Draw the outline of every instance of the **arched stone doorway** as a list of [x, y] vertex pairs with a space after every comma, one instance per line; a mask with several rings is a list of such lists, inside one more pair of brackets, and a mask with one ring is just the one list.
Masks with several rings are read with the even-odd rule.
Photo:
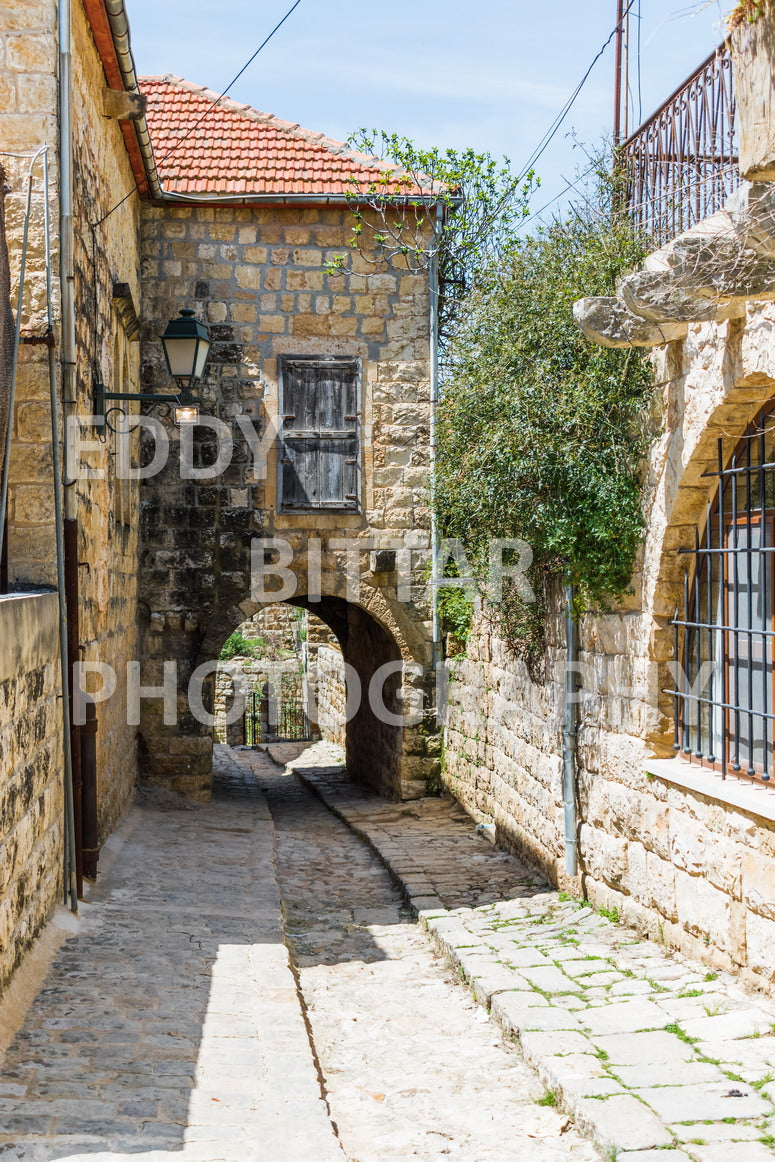
[[[348, 719], [345, 731], [345, 751], [349, 776], [392, 799], [420, 798], [436, 783], [439, 766], [439, 735], [435, 720], [433, 674], [421, 650], [418, 658], [387, 604], [372, 599], [372, 610], [338, 596], [323, 596], [314, 601], [301, 594], [283, 604], [308, 610], [329, 627], [339, 643], [348, 674]], [[203, 627], [191, 617], [187, 622], [173, 613], [147, 619], [145, 637], [147, 653], [157, 656], [150, 672], [160, 679], [165, 657], [177, 658], [177, 722], [165, 722], [163, 699], [144, 699], [140, 739], [143, 777], [200, 800], [209, 799], [212, 765], [215, 678], [219, 654], [225, 638], [263, 605], [246, 600]]]
[[345, 668], [341, 647], [335, 635], [321, 619], [306, 608], [283, 602], [265, 606], [243, 622], [224, 642], [215, 676], [214, 741], [234, 746], [259, 746], [279, 742], [310, 742], [320, 740], [345, 748], [346, 705]]

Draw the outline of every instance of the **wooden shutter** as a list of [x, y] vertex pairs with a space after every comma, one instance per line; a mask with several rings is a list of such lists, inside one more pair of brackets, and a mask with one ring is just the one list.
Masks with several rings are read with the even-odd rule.
[[359, 496], [359, 363], [354, 359], [282, 357], [280, 364], [281, 402], [280, 481], [280, 499], [282, 510], [333, 509], [358, 509]]

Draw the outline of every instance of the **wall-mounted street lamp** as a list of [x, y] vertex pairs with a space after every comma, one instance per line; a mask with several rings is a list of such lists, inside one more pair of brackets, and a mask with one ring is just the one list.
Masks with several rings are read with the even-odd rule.
[[187, 308], [181, 310], [179, 317], [170, 320], [161, 339], [169, 372], [181, 389], [177, 394], [164, 394], [152, 392], [111, 392], [101, 383], [95, 383], [93, 410], [95, 417], [101, 417], [107, 424], [109, 411], [118, 411], [125, 414], [122, 408], [106, 408], [108, 401], [137, 401], [151, 406], [161, 404], [172, 407], [176, 424], [197, 424], [199, 416], [199, 404], [203, 401], [192, 394], [194, 386], [201, 378], [204, 372], [211, 344], [207, 325], [195, 318], [194, 311]]

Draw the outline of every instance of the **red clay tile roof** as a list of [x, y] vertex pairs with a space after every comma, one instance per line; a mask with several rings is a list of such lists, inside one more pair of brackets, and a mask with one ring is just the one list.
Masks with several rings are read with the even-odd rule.
[[194, 194], [298, 196], [341, 196], [353, 190], [353, 176], [359, 189], [367, 189], [371, 182], [382, 183], [394, 167], [375, 158], [357, 153], [341, 143], [225, 98], [212, 107], [219, 95], [174, 76], [139, 78], [139, 84], [147, 99], [147, 120], [161, 185], [168, 194]]

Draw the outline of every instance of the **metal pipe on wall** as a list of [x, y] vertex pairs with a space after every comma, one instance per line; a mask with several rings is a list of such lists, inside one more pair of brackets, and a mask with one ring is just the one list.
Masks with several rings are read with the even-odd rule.
[[[65, 448], [67, 437], [67, 404], [75, 402], [73, 387], [75, 360], [73, 197], [72, 181], [71, 0], [59, 0], [58, 13], [59, 87], [59, 180], [61, 319], [61, 391], [65, 411], [63, 441]], [[60, 657], [62, 682], [63, 738], [65, 778], [65, 854], [66, 881], [72, 912], [78, 912], [77, 851], [76, 845], [71, 726], [71, 710], [67, 599], [66, 592], [64, 527], [65, 517], [76, 518], [75, 489], [64, 485], [60, 447], [60, 420], [56, 373], [56, 357], [52, 346], [49, 350], [49, 364], [57, 574], [60, 618]], [[48, 170], [46, 165], [45, 231], [46, 239], [49, 323], [51, 328], [51, 281]]]
[[431, 575], [433, 672], [436, 685], [436, 697], [438, 703], [442, 653], [441, 630], [439, 607], [439, 548], [438, 525], [435, 508], [435, 483], [437, 428], [437, 409], [439, 394], [439, 264], [438, 253], [443, 223], [444, 207], [439, 201], [436, 206], [432, 248], [429, 265], [430, 313], [429, 333], [430, 351], [429, 369], [430, 379], [429, 456], [432, 497], [431, 510]]
[[[60, 267], [62, 330], [62, 397], [65, 404], [75, 403], [73, 384], [75, 365], [74, 262], [72, 144], [72, 93], [71, 30], [71, 0], [59, 0], [59, 191], [60, 213]], [[69, 516], [70, 501], [66, 494]]]
[[[64, 569], [67, 633], [67, 672], [71, 708], [74, 703], [74, 683], [75, 667], [80, 659], [78, 531], [77, 519], [66, 518], [63, 525], [64, 543]], [[79, 898], [83, 896], [83, 816], [82, 793], [82, 762], [81, 747], [83, 728], [71, 718], [70, 727], [70, 745], [73, 782], [73, 795], [76, 883]]]
[[85, 706], [85, 722], [81, 729], [82, 795], [83, 812], [82, 851], [83, 873], [91, 879], [96, 878], [99, 855], [97, 795], [97, 748], [96, 744], [98, 727], [95, 703], [86, 697]]
[[576, 876], [578, 872], [577, 816], [576, 797], [577, 771], [577, 726], [578, 722], [577, 705], [578, 624], [574, 609], [575, 593], [572, 585], [565, 588], [565, 613], [566, 651], [562, 737], [562, 756], [565, 845], [565, 859], [566, 871], [569, 876]]

